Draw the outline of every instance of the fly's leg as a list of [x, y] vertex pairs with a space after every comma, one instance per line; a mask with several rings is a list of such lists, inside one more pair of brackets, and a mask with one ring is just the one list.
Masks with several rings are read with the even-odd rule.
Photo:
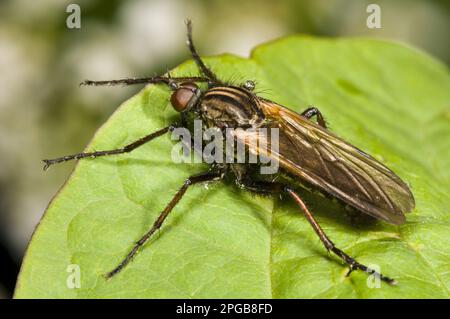
[[285, 186], [284, 190], [289, 196], [293, 198], [300, 207], [303, 213], [313, 228], [328, 251], [332, 251], [334, 253], [350, 266], [350, 271], [346, 274], [349, 275], [353, 271], [358, 269], [373, 275], [390, 284], [395, 285], [397, 282], [393, 279], [383, 275], [377, 272], [358, 262], [352, 257], [348, 255], [341, 250], [337, 248], [324, 232], [311, 213], [304, 202], [297, 193], [292, 190], [289, 186]]
[[94, 158], [102, 156], [113, 155], [131, 152], [131, 151], [148, 142], [170, 131], [173, 131], [177, 127], [176, 123], [171, 125], [150, 134], [121, 148], [117, 149], [107, 150], [103, 151], [85, 152], [61, 157], [52, 159], [44, 159], [43, 161], [45, 164], [43, 169], [46, 170], [52, 165], [58, 163], [65, 162], [71, 160], [76, 160], [84, 158]]
[[303, 116], [307, 118], [307, 119], [311, 119], [315, 115], [317, 119], [317, 123], [324, 128], [327, 128], [326, 122], [322, 114], [317, 107], [310, 107], [301, 113], [302, 117]]
[[238, 186], [245, 189], [246, 190], [256, 194], [264, 196], [274, 194], [280, 193], [283, 189], [284, 185], [280, 183], [273, 182], [259, 181], [255, 181], [249, 178], [246, 178], [246, 177], [242, 179], [237, 181]]
[[177, 85], [183, 82], [207, 82], [211, 85], [223, 84], [218, 80], [217, 76], [207, 67], [198, 54], [195, 47], [192, 37], [192, 22], [188, 20], [186, 21], [187, 33], [187, 41], [188, 47], [191, 53], [192, 57], [204, 76], [192, 77], [180, 77], [160, 76], [137, 78], [128, 78], [112, 80], [99, 81], [87, 80], [83, 81], [80, 85], [97, 86], [127, 85], [142, 84], [153, 84], [162, 83], [168, 85], [171, 89], [176, 89]]
[[87, 80], [83, 81], [80, 85], [93, 86], [104, 86], [123, 85], [146, 84], [158, 84], [160, 83], [168, 85], [172, 89], [176, 89], [178, 84], [184, 82], [207, 82], [211, 79], [204, 77], [172, 77], [169, 75], [167, 76], [159, 76], [139, 78], [128, 78], [112, 80], [99, 81]]
[[198, 54], [195, 47], [192, 36], [192, 23], [190, 20], [186, 20], [187, 34], [187, 44], [192, 56], [192, 57], [199, 68], [204, 75], [209, 79], [210, 85], [213, 84], [213, 85], [222, 84], [222, 82], [218, 80], [217, 76], [208, 68]]
[[116, 268], [106, 274], [105, 277], [109, 279], [121, 271], [133, 258], [139, 250], [149, 239], [162, 225], [166, 218], [176, 205], [181, 199], [189, 187], [189, 186], [200, 183], [205, 182], [222, 179], [225, 173], [221, 170], [217, 171], [211, 171], [192, 176], [186, 179], [181, 188], [177, 192], [168, 204], [161, 213], [150, 229], [139, 239], [131, 250], [127, 255], [120, 263]]
[[300, 207], [303, 213], [313, 228], [328, 251], [332, 251], [334, 253], [350, 266], [347, 276], [353, 271], [358, 269], [373, 275], [394, 286], [397, 282], [393, 279], [379, 273], [358, 262], [352, 257], [348, 255], [338, 248], [335, 245], [328, 237], [314, 218], [304, 202], [296, 192], [290, 187], [276, 182], [254, 181], [246, 175], [244, 175], [237, 180], [238, 185], [245, 189], [260, 195], [276, 194], [279, 193], [284, 192], [294, 199], [295, 201]]

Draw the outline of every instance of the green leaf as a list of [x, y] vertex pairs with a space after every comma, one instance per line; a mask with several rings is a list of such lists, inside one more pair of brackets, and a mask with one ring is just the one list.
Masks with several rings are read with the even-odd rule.
[[[207, 63], [225, 80], [255, 79], [261, 95], [300, 112], [312, 103], [320, 108], [335, 133], [382, 161], [410, 184], [418, 207], [407, 216], [407, 224], [398, 227], [379, 222], [374, 225], [354, 226], [339, 203], [299, 190], [325, 231], [339, 247], [363, 263], [379, 266], [382, 272], [397, 279], [399, 284], [395, 287], [382, 283], [380, 288], [369, 288], [367, 274], [357, 271], [346, 277], [347, 267], [336, 258], [328, 255], [312, 229], [294, 203], [276, 198], [258, 198], [238, 189], [230, 182], [191, 187], [159, 232], [122, 272], [108, 282], [101, 276], [118, 264], [133, 245], [149, 227], [186, 178], [207, 168], [204, 164], [176, 164], [171, 161], [171, 151], [175, 142], [166, 135], [126, 155], [81, 160], [70, 178], [49, 206], [28, 248], [15, 293], [15, 298], [165, 298], [407, 298], [448, 298], [450, 286], [450, 204], [448, 192], [450, 185], [450, 77], [446, 67], [423, 53], [394, 43], [364, 39], [321, 39], [309, 37], [290, 37], [257, 47], [249, 59], [226, 55], [206, 59]], [[170, 93], [166, 87], [150, 85], [123, 104], [98, 132], [87, 149], [100, 150], [120, 147], [172, 122], [177, 115], [168, 102]], [[67, 284], [72, 263], [80, 267], [81, 288], [69, 289]], [[177, 68], [172, 75], [192, 75], [198, 73], [190, 61]]]

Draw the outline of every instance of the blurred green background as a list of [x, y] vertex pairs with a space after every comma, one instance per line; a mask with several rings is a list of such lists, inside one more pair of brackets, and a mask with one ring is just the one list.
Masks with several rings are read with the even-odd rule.
[[[246, 57], [256, 44], [290, 34], [301, 33], [322, 36], [357, 36], [393, 39], [423, 49], [448, 65], [450, 61], [449, 31], [450, 27], [450, 2], [418, 0], [388, 1], [337, 0], [303, 1], [284, 1], [166, 0], [96, 1], [30, 0], [0, 1], [0, 266], [0, 298], [10, 298], [27, 243], [47, 204], [68, 176], [75, 163], [67, 163], [43, 172], [41, 160], [81, 151], [99, 127], [120, 103], [137, 92], [142, 87], [78, 87], [79, 82], [85, 79], [109, 79], [133, 76], [145, 76], [163, 72], [189, 58], [185, 43], [185, 31], [184, 20], [189, 17], [194, 21], [194, 37], [201, 55], [211, 55], [228, 52]], [[66, 6], [72, 2], [81, 7], [81, 29], [69, 29], [66, 25]], [[381, 29], [369, 29], [366, 25], [367, 5], [376, 2], [381, 8]]]

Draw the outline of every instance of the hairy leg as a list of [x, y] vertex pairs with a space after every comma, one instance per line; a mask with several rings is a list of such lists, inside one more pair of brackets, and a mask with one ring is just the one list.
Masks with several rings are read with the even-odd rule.
[[107, 86], [120, 85], [147, 84], [156, 84], [160, 83], [168, 85], [169, 87], [173, 89], [177, 87], [177, 84], [184, 82], [208, 82], [210, 78], [202, 77], [181, 77], [159, 76], [153, 76], [155, 77], [133, 78], [128, 78], [112, 80], [99, 81], [87, 80], [83, 81], [80, 85], [93, 86], [102, 86], [109, 85]]
[[397, 282], [393, 279], [375, 271], [360, 263], [335, 246], [335, 245], [328, 237], [315, 219], [313, 215], [309, 210], [305, 203], [297, 193], [290, 187], [277, 182], [256, 181], [243, 177], [239, 182], [240, 186], [250, 191], [261, 195], [276, 194], [283, 192], [287, 193], [300, 207], [303, 213], [324, 245], [327, 250], [333, 252], [347, 264], [350, 266], [347, 276], [353, 271], [358, 269], [373, 275], [390, 284], [395, 285]]
[[173, 124], [150, 134], [121, 148], [109, 150], [89, 152], [84, 152], [52, 159], [44, 159], [43, 162], [45, 163], [44, 170], [46, 170], [52, 165], [58, 163], [65, 162], [71, 160], [76, 160], [84, 158], [94, 158], [102, 156], [113, 155], [125, 153], [129, 152], [150, 141], [170, 131], [173, 131], [177, 126], [177, 124]]
[[338, 248], [335, 245], [328, 237], [315, 219], [313, 215], [299, 195], [290, 187], [286, 186], [284, 190], [289, 196], [293, 198], [295, 202], [299, 205], [304, 215], [313, 228], [328, 251], [331, 251], [341, 258], [344, 262], [350, 266], [350, 269], [347, 275], [348, 275], [354, 270], [358, 269], [368, 273], [376, 276], [382, 280], [390, 284], [395, 285], [397, 282], [393, 279], [383, 275], [377, 272], [358, 262], [352, 257], [348, 255]]
[[187, 43], [192, 56], [192, 57], [202, 73], [203, 74], [210, 80], [211, 84], [222, 84], [222, 82], [218, 80], [217, 76], [208, 68], [198, 54], [195, 47], [192, 36], [192, 22], [189, 20], [186, 21], [187, 31]]
[[115, 268], [104, 276], [108, 279], [112, 277], [118, 273], [131, 261], [138, 251], [149, 239], [162, 225], [166, 218], [176, 205], [181, 199], [189, 187], [199, 183], [222, 179], [223, 177], [223, 171], [210, 171], [192, 176], [186, 179], [181, 187], [173, 197], [169, 203], [160, 214], [159, 216], [152, 226], [141, 238], [134, 246], [124, 259], [120, 263], [116, 268]]

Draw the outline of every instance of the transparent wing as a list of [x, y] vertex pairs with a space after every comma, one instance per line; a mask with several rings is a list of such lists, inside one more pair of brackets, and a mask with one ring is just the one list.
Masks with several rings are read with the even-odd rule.
[[[236, 139], [247, 145], [251, 153], [265, 156], [273, 160], [278, 160], [281, 169], [307, 182], [340, 199], [363, 212], [393, 224], [401, 224], [405, 222], [404, 213], [410, 212], [415, 206], [414, 197], [406, 184], [392, 171], [369, 155], [344, 141], [332, 133], [298, 114], [282, 106], [267, 100], [261, 100], [260, 106], [268, 119], [267, 128], [278, 128], [279, 140], [277, 152], [271, 142], [270, 129], [265, 137], [258, 133], [257, 139], [251, 131], [238, 130], [234, 133]], [[261, 149], [261, 141], [266, 145]]]

